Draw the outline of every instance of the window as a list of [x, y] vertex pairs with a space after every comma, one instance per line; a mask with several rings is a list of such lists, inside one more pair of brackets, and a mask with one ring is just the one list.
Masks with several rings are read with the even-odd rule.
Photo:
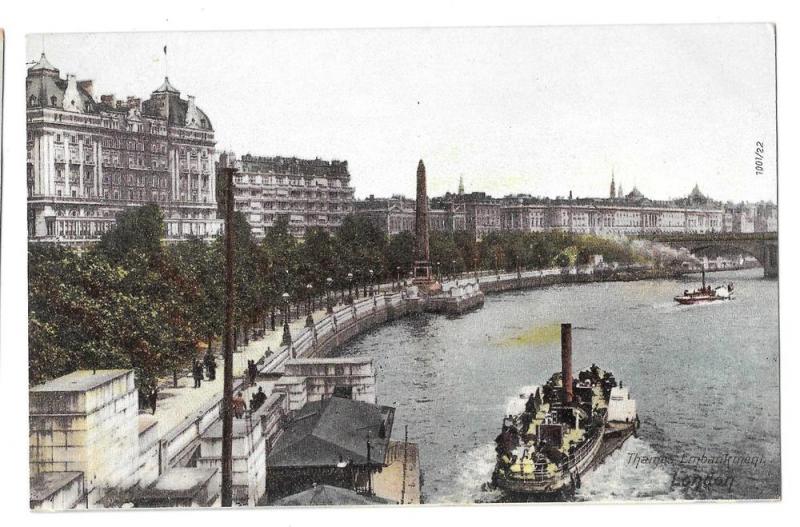
[[51, 96], [50, 99], [51, 106], [56, 106], [57, 102], [57, 100], [56, 96]]

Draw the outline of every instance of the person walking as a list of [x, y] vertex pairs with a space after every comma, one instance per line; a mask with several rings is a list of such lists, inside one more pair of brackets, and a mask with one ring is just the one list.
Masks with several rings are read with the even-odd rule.
[[209, 381], [214, 381], [215, 379], [216, 362], [214, 357], [210, 350], [205, 354], [203, 361], [207, 372], [207, 377]]
[[155, 414], [157, 405], [158, 389], [156, 386], [150, 393], [148, 396], [148, 402], [151, 408], [153, 416]]
[[243, 397], [242, 392], [239, 392], [233, 399], [232, 403], [233, 403], [234, 416], [237, 418], [242, 418], [246, 409], [246, 403]]
[[258, 391], [252, 396], [251, 403], [251, 411], [256, 411], [267, 399], [266, 395], [263, 391], [262, 387], [259, 386]]
[[248, 372], [249, 380], [251, 385], [255, 384], [256, 378], [257, 378], [258, 370], [254, 360], [248, 360]]
[[192, 370], [194, 382], [194, 388], [201, 388], [201, 383], [203, 376], [202, 366], [198, 360], [194, 359], [193, 361]]

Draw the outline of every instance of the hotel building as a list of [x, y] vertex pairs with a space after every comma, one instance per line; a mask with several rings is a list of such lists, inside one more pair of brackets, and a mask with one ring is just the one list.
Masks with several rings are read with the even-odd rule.
[[194, 96], [184, 97], [167, 79], [144, 100], [131, 96], [119, 101], [112, 95], [102, 95], [99, 100], [94, 98], [92, 81], [78, 81], [75, 75], [69, 74], [62, 78], [60, 71], [49, 62], [43, 53], [39, 61], [29, 68], [26, 81], [28, 228], [29, 240], [37, 242], [56, 242], [77, 245], [95, 241], [115, 224], [115, 215], [121, 211], [148, 203], [156, 203], [164, 213], [165, 239], [178, 240], [192, 236], [211, 237], [219, 233], [222, 223], [217, 217], [214, 169], [214, 132], [210, 118], [196, 105]]

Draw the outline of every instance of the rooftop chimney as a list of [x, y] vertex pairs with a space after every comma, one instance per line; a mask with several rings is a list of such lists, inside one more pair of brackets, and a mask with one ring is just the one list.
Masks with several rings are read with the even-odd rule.
[[573, 397], [572, 351], [571, 323], [561, 323], [561, 353], [562, 375], [562, 381], [564, 389], [564, 397], [563, 402], [566, 404], [572, 403]]
[[93, 81], [91, 80], [80, 80], [82, 81], [78, 81], [78, 87], [84, 90], [89, 96], [93, 98], [94, 95], [93, 90]]

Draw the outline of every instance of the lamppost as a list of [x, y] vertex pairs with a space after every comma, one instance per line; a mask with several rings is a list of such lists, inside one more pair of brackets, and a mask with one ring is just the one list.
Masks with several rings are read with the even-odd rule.
[[283, 335], [281, 345], [286, 346], [291, 346], [292, 340], [289, 325], [289, 315], [290, 317], [289, 308], [289, 296], [290, 296], [288, 292], [283, 292], [282, 297], [284, 304], [284, 316]]
[[313, 307], [312, 306], [312, 293], [313, 287], [311, 283], [308, 283], [306, 287], [307, 295], [307, 314], [305, 326], [308, 327], [313, 327], [314, 325], [312, 314]]
[[450, 273], [452, 278], [455, 278], [456, 274], [456, 260], [452, 260], [451, 263], [451, 273]]
[[363, 293], [363, 297], [365, 297], [366, 299], [367, 293], [367, 280], [366, 273], [361, 273], [362, 277]]
[[348, 288], [348, 303], [352, 303], [353, 299], [352, 298], [352, 286], [353, 274], [354, 273], [350, 272], [347, 274]]
[[436, 263], [436, 274], [437, 280], [441, 280], [441, 263], [442, 262], [438, 261]]
[[370, 284], [369, 288], [369, 292], [370, 296], [374, 296], [374, 271], [371, 269], [369, 269]]
[[396, 277], [397, 289], [398, 291], [401, 287], [400, 286], [400, 266], [397, 266], [396, 269]]
[[325, 282], [326, 284], [327, 309], [328, 314], [333, 314], [333, 305], [331, 299], [330, 291], [332, 286], [333, 280], [331, 277], [327, 277]]
[[370, 432], [368, 430], [366, 439], [367, 453], [368, 490], [368, 495], [373, 495], [372, 482], [371, 451], [372, 447], [371, 442]]

